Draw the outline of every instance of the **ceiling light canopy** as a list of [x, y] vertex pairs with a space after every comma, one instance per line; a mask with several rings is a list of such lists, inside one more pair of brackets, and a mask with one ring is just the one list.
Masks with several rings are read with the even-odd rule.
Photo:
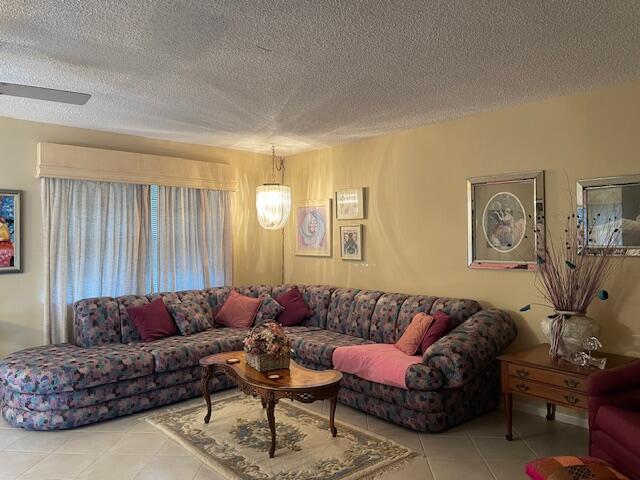
[[281, 172], [282, 179], [284, 176], [284, 157], [275, 157], [275, 147], [272, 146], [272, 177], [273, 183], [267, 183], [256, 188], [256, 206], [258, 219], [261, 226], [266, 229], [275, 230], [283, 228], [289, 217], [291, 209], [291, 191], [290, 187], [275, 182], [275, 171]]

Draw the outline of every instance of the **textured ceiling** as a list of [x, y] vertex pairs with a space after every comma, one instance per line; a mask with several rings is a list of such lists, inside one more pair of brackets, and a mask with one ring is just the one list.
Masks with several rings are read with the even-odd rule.
[[385, 132], [458, 117], [462, 115], [627, 80], [640, 78], [640, 2], [636, 0], [537, 1], [301, 0], [280, 1], [130, 0], [0, 0], [0, 81], [79, 91], [94, 95], [85, 107], [0, 96], [0, 115], [165, 139], [267, 152], [274, 142], [281, 153], [298, 152]]

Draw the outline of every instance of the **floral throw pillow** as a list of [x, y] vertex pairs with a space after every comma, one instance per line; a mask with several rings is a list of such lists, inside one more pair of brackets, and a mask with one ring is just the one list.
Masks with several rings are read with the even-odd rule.
[[275, 320], [277, 316], [286, 309], [279, 303], [269, 294], [263, 294], [258, 297], [262, 302], [258, 311], [255, 318], [254, 325], [260, 325], [269, 320]]
[[212, 328], [211, 315], [211, 310], [208, 304], [193, 302], [183, 302], [181, 303], [173, 303], [166, 305], [169, 311], [182, 335], [190, 335]]

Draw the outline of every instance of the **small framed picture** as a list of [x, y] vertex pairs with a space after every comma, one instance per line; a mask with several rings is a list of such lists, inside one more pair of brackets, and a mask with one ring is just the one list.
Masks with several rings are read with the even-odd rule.
[[325, 200], [323, 201], [311, 201], [300, 203], [295, 206], [296, 235], [295, 254], [305, 256], [331, 256], [331, 249], [332, 237], [331, 224], [332, 220], [331, 211], [331, 200]]
[[21, 198], [22, 194], [20, 191], [0, 190], [0, 273], [17, 273], [22, 272], [21, 243]]
[[336, 216], [337, 220], [343, 220], [364, 219], [364, 188], [351, 188], [336, 191]]
[[355, 225], [353, 226], [340, 226], [340, 233], [341, 258], [347, 260], [362, 260], [362, 225]]

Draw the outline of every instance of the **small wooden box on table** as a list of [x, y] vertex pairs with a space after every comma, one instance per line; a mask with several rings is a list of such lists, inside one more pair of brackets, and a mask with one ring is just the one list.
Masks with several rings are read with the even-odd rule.
[[[536, 398], [547, 402], [547, 420], [554, 420], [556, 405], [579, 410], [587, 410], [587, 381], [589, 376], [599, 370], [594, 367], [582, 367], [574, 365], [564, 359], [555, 360], [549, 357], [549, 344], [540, 345], [498, 357], [501, 362], [501, 372], [502, 392], [504, 396], [507, 427], [506, 439], [512, 441], [512, 398], [514, 394], [524, 397]], [[636, 359], [620, 355], [598, 352], [598, 356], [607, 358], [606, 369], [623, 365]]]

